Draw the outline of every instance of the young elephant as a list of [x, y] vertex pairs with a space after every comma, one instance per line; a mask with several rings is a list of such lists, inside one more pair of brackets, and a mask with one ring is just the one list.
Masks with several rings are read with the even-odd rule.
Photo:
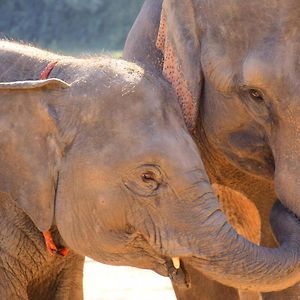
[[[244, 282], [244, 288], [253, 288], [253, 274], [238, 274], [227, 267], [229, 257], [234, 261], [236, 253], [244, 251], [245, 255], [238, 263], [263, 262], [267, 250], [272, 260], [283, 254], [292, 262], [288, 266], [293, 277], [299, 278], [297, 264], [299, 255], [297, 251], [289, 251], [300, 238], [292, 229], [297, 222], [293, 216], [286, 215], [287, 224], [279, 230], [286, 230], [292, 238], [277, 249], [264, 249], [247, 242], [232, 229], [221, 212], [208, 180], [196, 146], [185, 127], [180, 108], [171, 89], [167, 83], [133, 64], [107, 58], [78, 59], [59, 56], [30, 47], [8, 42], [0, 42], [0, 73], [2, 77], [0, 85], [0, 206], [1, 221], [0, 228], [0, 299], [82, 299], [81, 283], [83, 255], [89, 256], [100, 262], [117, 265], [128, 265], [151, 269], [165, 276], [172, 276], [180, 280], [183, 273], [174, 269], [180, 267], [179, 257], [197, 256], [203, 271], [222, 274], [229, 269], [228, 275], [234, 285], [234, 278]], [[49, 238], [49, 228], [58, 248], [69, 247], [71, 251], [68, 257], [50, 256], [45, 247], [42, 232], [46, 232]], [[217, 259], [215, 250], [223, 245], [221, 256], [227, 259]], [[281, 207], [277, 207], [275, 213], [287, 215]], [[37, 81], [42, 71], [42, 78], [56, 77]]]
[[[118, 265], [128, 265], [152, 269], [163, 275], [174, 274], [170, 256], [186, 253], [187, 249], [171, 240], [167, 228], [161, 232], [159, 222], [167, 225], [169, 209], [166, 202], [172, 189], [182, 190], [182, 186], [177, 175], [187, 176], [195, 182], [201, 173], [194, 175], [192, 170], [202, 166], [194, 144], [184, 127], [179, 107], [172, 101], [166, 105], [173, 96], [166, 83], [151, 76], [133, 64], [107, 58], [79, 59], [59, 56], [27, 46], [3, 41], [0, 45], [0, 108], [0, 213], [1, 217], [0, 232], [0, 299], [82, 299], [82, 283], [83, 255], [88, 255], [101, 262]], [[66, 257], [48, 254], [56, 247], [63, 249], [66, 245], [72, 249]], [[180, 160], [181, 153], [188, 150], [193, 157], [189, 162]], [[179, 164], [170, 164], [168, 156], [173, 152]], [[55, 243], [45, 243], [42, 231], [48, 239], [52, 235]], [[163, 215], [152, 218], [159, 206]], [[185, 139], [184, 143], [178, 144], [179, 136]], [[162, 238], [168, 241], [165, 247]], [[51, 78], [44, 79], [54, 76], [62, 79]]]

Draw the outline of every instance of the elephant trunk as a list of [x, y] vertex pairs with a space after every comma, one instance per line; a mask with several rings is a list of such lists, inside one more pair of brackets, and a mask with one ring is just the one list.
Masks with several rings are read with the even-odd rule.
[[181, 206], [176, 208], [182, 214], [187, 213], [189, 217], [176, 216], [177, 223], [175, 231], [181, 233], [175, 242], [169, 243], [168, 254], [172, 257], [180, 257], [183, 262], [191, 265], [209, 277], [226, 285], [245, 290], [267, 292], [281, 290], [291, 286], [300, 280], [300, 224], [297, 218], [286, 210], [279, 202], [274, 205], [271, 217], [271, 222], [276, 235], [289, 237], [281, 240], [282, 244], [277, 248], [272, 249], [256, 245], [240, 236], [228, 222], [219, 207], [218, 201], [214, 194], [208, 181], [202, 180], [192, 188], [194, 197], [192, 201], [193, 207], [189, 206], [187, 212], [187, 201], [182, 201], [182, 195], [178, 195], [181, 200]]
[[[278, 248], [271, 249], [255, 245], [237, 234], [227, 222], [224, 215], [219, 211], [213, 211], [210, 215], [215, 217], [207, 228], [209, 233], [205, 235], [205, 226], [193, 250], [194, 253], [199, 253], [190, 258], [186, 258], [185, 262], [192, 265], [213, 279], [230, 286], [240, 289], [267, 292], [281, 290], [289, 287], [300, 281], [300, 223], [294, 214], [300, 216], [299, 196], [300, 192], [299, 184], [300, 166], [299, 160], [300, 146], [300, 134], [298, 128], [300, 110], [295, 100], [294, 106], [287, 111], [289, 114], [287, 118], [281, 118], [280, 123], [273, 131], [270, 141], [275, 163], [275, 187], [277, 196], [280, 200], [273, 207], [271, 214], [271, 224], [275, 235], [280, 245]], [[201, 213], [201, 208], [198, 212], [200, 217], [208, 220], [206, 216]], [[211, 195], [210, 201], [214, 203], [218, 200]], [[291, 214], [281, 203], [294, 213]], [[203, 193], [200, 185], [199, 194]], [[213, 233], [211, 227], [215, 229]], [[196, 228], [190, 232], [195, 232]]]

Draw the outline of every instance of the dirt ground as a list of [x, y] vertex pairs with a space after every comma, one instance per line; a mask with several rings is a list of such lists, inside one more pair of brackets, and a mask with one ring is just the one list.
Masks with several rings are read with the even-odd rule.
[[152, 299], [160, 300], [176, 300], [171, 284], [169, 279], [158, 275], [151, 271], [127, 267], [117, 267], [105, 265], [97, 263], [90, 259], [86, 259], [84, 275], [84, 300], [154, 300]]

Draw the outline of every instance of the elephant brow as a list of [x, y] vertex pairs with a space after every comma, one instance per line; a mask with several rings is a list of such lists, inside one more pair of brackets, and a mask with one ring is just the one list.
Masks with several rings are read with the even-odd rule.
[[212, 83], [216, 90], [222, 93], [226, 93], [231, 92], [234, 88], [235, 79], [236, 75], [233, 69], [226, 63], [221, 59], [219, 58], [214, 58], [214, 61], [209, 61], [211, 62], [207, 64], [206, 78]]

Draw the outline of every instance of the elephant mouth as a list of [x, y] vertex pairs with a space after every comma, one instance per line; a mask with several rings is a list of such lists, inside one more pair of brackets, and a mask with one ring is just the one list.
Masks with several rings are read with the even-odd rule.
[[143, 236], [139, 234], [135, 233], [131, 235], [129, 246], [134, 247], [138, 253], [141, 260], [148, 261], [149, 265], [145, 268], [151, 269], [160, 275], [168, 277], [179, 286], [184, 287], [190, 287], [190, 279], [188, 274], [182, 262], [180, 262], [179, 258], [170, 257], [157, 252]]
[[190, 277], [183, 264], [181, 262], [181, 266], [179, 268], [176, 266], [174, 266], [174, 260], [172, 257], [171, 261], [170, 263], [170, 259], [167, 264], [169, 266], [168, 269], [168, 276], [172, 281], [174, 283], [178, 286], [182, 288], [189, 288], [191, 284], [190, 279]]
[[181, 288], [186, 288], [190, 287], [190, 277], [185, 268], [183, 264], [181, 263], [180, 267], [175, 267], [174, 264], [174, 259], [169, 257], [164, 257], [157, 254], [154, 257], [152, 253], [151, 254], [147, 253], [144, 257], [146, 256], [152, 260], [152, 266], [150, 267], [146, 267], [151, 269], [160, 275], [165, 277], [169, 277], [172, 281], [174, 284], [175, 282], [177, 286], [183, 287]]

